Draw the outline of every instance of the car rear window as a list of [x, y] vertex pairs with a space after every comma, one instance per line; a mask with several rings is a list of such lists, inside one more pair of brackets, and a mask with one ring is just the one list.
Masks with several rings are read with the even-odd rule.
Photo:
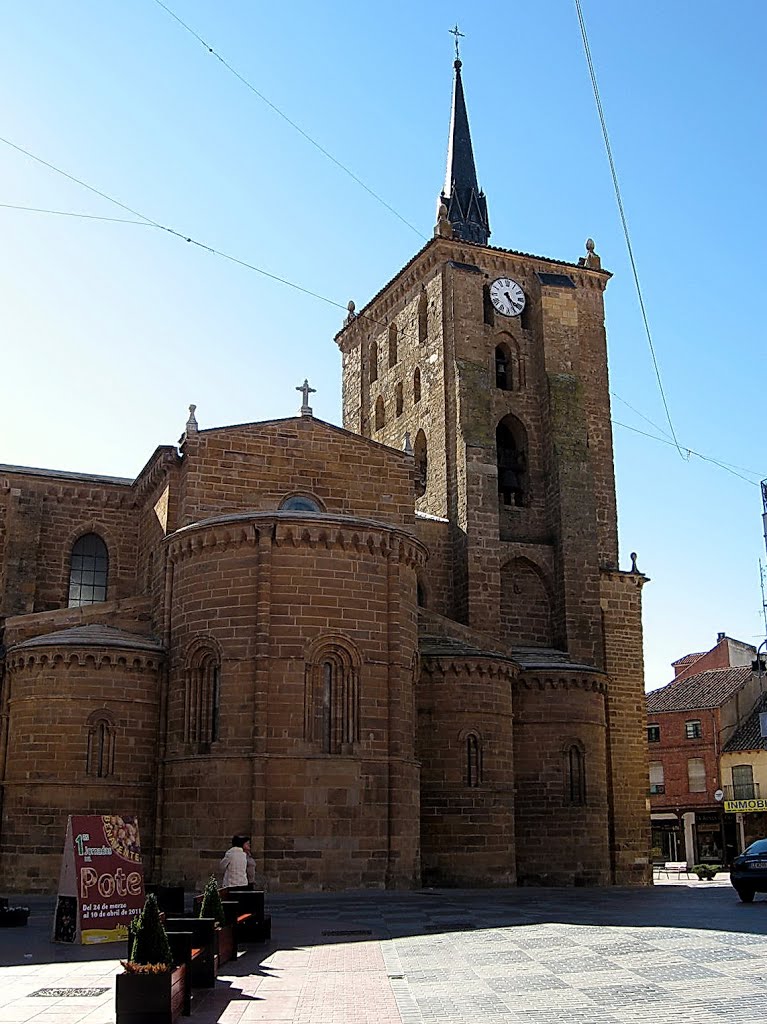
[[756, 841], [749, 846], [744, 852], [749, 855], [762, 854], [767, 854], [767, 839], [762, 839]]

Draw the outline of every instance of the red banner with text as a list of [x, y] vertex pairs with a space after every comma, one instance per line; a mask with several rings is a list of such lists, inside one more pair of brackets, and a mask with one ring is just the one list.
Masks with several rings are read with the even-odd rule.
[[54, 940], [88, 944], [126, 940], [130, 921], [144, 906], [144, 885], [138, 822], [135, 817], [108, 815], [72, 815], [68, 822], [54, 928]]

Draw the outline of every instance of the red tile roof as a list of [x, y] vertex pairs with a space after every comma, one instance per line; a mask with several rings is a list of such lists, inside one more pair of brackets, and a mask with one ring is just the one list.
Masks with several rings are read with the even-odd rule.
[[690, 653], [671, 663], [673, 667], [682, 666], [686, 666], [697, 660], [705, 654], [710, 652], [698, 652], [696, 653]]
[[681, 680], [675, 680], [663, 687], [646, 694], [646, 705], [648, 713], [666, 712], [720, 707], [725, 701], [743, 687], [750, 678], [753, 671], [747, 665], [732, 668], [714, 669], [688, 676]]

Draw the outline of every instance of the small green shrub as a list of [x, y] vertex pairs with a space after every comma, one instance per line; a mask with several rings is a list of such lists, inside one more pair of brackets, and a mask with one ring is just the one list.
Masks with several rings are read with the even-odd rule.
[[137, 965], [151, 965], [162, 970], [169, 970], [172, 966], [173, 960], [166, 932], [162, 923], [156, 897], [151, 894], [146, 897], [145, 906], [140, 913], [131, 923], [129, 931], [128, 952], [128, 962]]
[[692, 871], [698, 876], [699, 880], [712, 880], [719, 869], [718, 866], [709, 864], [700, 864], [693, 866]]
[[218, 883], [215, 876], [211, 876], [203, 891], [203, 897], [200, 908], [199, 917], [214, 918], [219, 925], [225, 925], [226, 921], [225, 915], [218, 887]]

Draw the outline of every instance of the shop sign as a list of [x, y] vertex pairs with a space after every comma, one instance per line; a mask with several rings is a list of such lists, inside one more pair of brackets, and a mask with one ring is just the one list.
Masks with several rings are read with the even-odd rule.
[[136, 817], [109, 815], [73, 815], [68, 820], [54, 924], [54, 941], [90, 944], [126, 940], [131, 919], [140, 912], [144, 904], [144, 885], [138, 825]]
[[724, 808], [725, 812], [734, 813], [761, 812], [767, 811], [767, 799], [758, 799], [736, 800], [724, 800]]

